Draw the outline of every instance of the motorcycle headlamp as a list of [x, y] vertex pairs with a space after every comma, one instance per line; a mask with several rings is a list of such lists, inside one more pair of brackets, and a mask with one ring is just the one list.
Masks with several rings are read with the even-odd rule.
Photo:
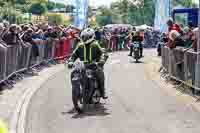
[[88, 69], [86, 71], [86, 75], [88, 78], [92, 78], [93, 77], [93, 73], [92, 70]]

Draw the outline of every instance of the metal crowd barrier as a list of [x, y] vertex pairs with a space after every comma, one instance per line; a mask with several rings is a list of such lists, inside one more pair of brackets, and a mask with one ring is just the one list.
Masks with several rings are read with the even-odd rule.
[[4, 81], [6, 77], [6, 62], [7, 48], [5, 45], [6, 44], [3, 44], [2, 40], [0, 43], [0, 83]]
[[29, 63], [31, 52], [32, 49], [31, 44], [27, 43], [22, 44], [20, 47], [19, 45], [18, 59], [17, 72], [21, 72], [22, 71], [27, 70], [28, 66], [29, 68]]
[[[47, 44], [46, 41], [47, 40], [34, 40], [35, 43], [38, 49], [39, 56], [37, 57], [35, 57], [34, 52], [36, 51], [31, 50], [29, 63], [29, 67], [32, 68], [39, 65], [40, 64], [44, 61], [45, 48]], [[31, 46], [32, 48], [32, 45]]]
[[200, 79], [195, 77], [197, 76], [197, 70], [200, 69], [200, 68], [197, 67], [197, 56], [200, 56], [200, 53], [194, 52], [192, 49], [188, 50], [182, 47], [178, 47], [173, 49], [169, 49], [168, 47], [163, 47], [162, 50], [162, 66], [168, 73], [171, 78], [181, 82], [182, 83], [194, 88], [197, 90], [200, 90], [200, 85], [198, 84]]
[[169, 70], [169, 52], [167, 51], [169, 51], [167, 47], [164, 47], [162, 48], [161, 49], [162, 57], [161, 55], [162, 61], [162, 65], [164, 69], [168, 72], [169, 72], [168, 68]]
[[8, 77], [8, 78], [12, 76], [17, 70], [18, 62], [18, 58], [19, 52], [18, 54], [19, 50], [19, 45], [8, 45], [7, 49], [6, 62], [6, 77]]
[[[60, 40], [56, 39], [48, 38], [50, 39], [44, 40], [34, 40], [38, 48], [39, 56], [37, 57], [34, 56], [33, 47], [32, 48], [33, 45], [29, 43], [25, 43], [23, 42], [22, 44], [14, 45], [5, 44], [1, 39], [0, 42], [0, 83], [1, 83], [8, 80], [8, 79], [14, 75], [16, 75], [21, 72], [23, 72], [37, 66], [39, 66], [43, 63], [48, 63], [51, 61], [61, 57], [67, 57], [72, 51], [71, 52], [69, 48], [68, 50], [63, 52], [61, 55], [57, 56], [55, 55], [56, 51], [56, 45], [58, 45], [58, 41]], [[67, 45], [64, 42], [62, 43], [59, 44], [60, 45]], [[64, 47], [60, 47], [61, 50]], [[69, 43], [68, 45], [71, 46]]]
[[197, 59], [197, 52], [195, 52], [191, 50], [187, 52], [184, 57], [185, 59], [185, 65], [184, 63], [185, 67], [185, 77], [186, 81], [190, 81], [193, 87], [194, 85], [195, 87], [195, 75]]
[[39, 40], [35, 41], [37, 45], [39, 51], [37, 52], [39, 52], [39, 56], [37, 58], [37, 64], [39, 64], [43, 62], [45, 53], [44, 54], [45, 50], [45, 45], [47, 45], [47, 42], [44, 40]]
[[184, 50], [186, 50], [180, 47], [176, 47], [178, 48], [172, 49], [169, 51], [169, 70], [170, 76], [175, 77], [179, 80], [184, 81], [185, 77], [184, 76]]
[[44, 60], [49, 61], [53, 60], [55, 52], [56, 40], [51, 38], [50, 38], [46, 40], [45, 45], [44, 56]]
[[34, 56], [34, 52], [32, 49], [31, 53], [30, 66], [32, 68], [38, 66], [42, 63], [45, 62], [43, 63], [47, 63], [53, 60], [54, 60], [55, 55], [56, 39], [48, 38], [50, 39], [44, 40], [35, 40], [35, 42], [37, 46], [39, 54], [40, 55], [36, 57]]

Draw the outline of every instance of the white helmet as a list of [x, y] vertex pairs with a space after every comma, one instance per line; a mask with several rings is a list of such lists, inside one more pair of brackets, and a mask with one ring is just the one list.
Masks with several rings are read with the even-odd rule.
[[180, 33], [175, 30], [171, 30], [173, 31], [170, 31], [169, 36], [170, 40], [174, 41], [176, 38], [180, 36]]
[[92, 42], [93, 40], [94, 42], [95, 35], [95, 31], [93, 29], [89, 28], [86, 29], [82, 31], [80, 36], [82, 40], [85, 44], [88, 44]]

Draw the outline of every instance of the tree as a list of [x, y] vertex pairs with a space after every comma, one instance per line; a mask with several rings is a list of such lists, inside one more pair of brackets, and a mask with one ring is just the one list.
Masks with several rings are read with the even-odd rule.
[[135, 25], [139, 25], [143, 24], [152, 25], [154, 22], [155, 8], [154, 3], [155, 5], [154, 0], [123, 0], [115, 2], [112, 3], [110, 8], [104, 8], [106, 7], [100, 8], [99, 7], [98, 12], [102, 13], [97, 15], [97, 20], [100, 25], [104, 25], [110, 23], [115, 23], [113, 24], [122, 23], [126, 23]]
[[112, 23], [112, 14], [110, 9], [106, 7], [100, 7], [98, 10], [98, 14], [96, 20], [98, 24], [102, 26]]
[[142, 24], [141, 18], [141, 14], [140, 10], [136, 5], [132, 4], [131, 5], [130, 3], [129, 7], [128, 11], [129, 9], [128, 14], [128, 19], [129, 23], [134, 25], [138, 25]]
[[19, 10], [23, 13], [27, 13], [29, 11], [29, 7], [26, 5], [18, 4], [15, 6], [17, 10]]
[[29, 3], [47, 3], [49, 1], [47, 0], [27, 0], [31, 2]]
[[121, 2], [114, 2], [111, 4], [111, 8], [110, 11], [112, 8], [112, 22], [115, 23], [122, 23], [122, 15], [121, 6]]
[[66, 8], [66, 12], [69, 13], [74, 12], [72, 11], [76, 8], [72, 5], [67, 5]]
[[14, 0], [6, 0], [4, 1], [12, 5], [13, 6], [14, 6], [16, 1]]
[[29, 12], [31, 12], [33, 14], [41, 16], [42, 15], [46, 13], [47, 12], [47, 8], [45, 4], [43, 3], [38, 3], [40, 2], [36, 3], [33, 3], [30, 7]]
[[192, 0], [173, 0], [173, 5], [176, 6], [180, 5], [184, 7], [192, 7], [193, 5], [193, 4]]
[[64, 23], [64, 19], [63, 16], [62, 16], [59, 14], [49, 14], [48, 17], [48, 22], [52, 25], [60, 25]]
[[154, 21], [155, 13], [155, 5], [153, 0], [144, 0], [144, 4], [142, 9], [143, 11], [143, 15], [142, 13], [143, 19], [143, 24], [146, 23], [148, 25], [153, 25]]
[[9, 20], [9, 22], [14, 23], [15, 23], [16, 18], [15, 13], [16, 15], [15, 11], [16, 13], [15, 0], [2, 0], [2, 7], [3, 7], [2, 11], [3, 15], [2, 13], [4, 19]]
[[27, 3], [26, 0], [16, 0], [16, 4], [19, 4], [23, 5]]
[[60, 9], [61, 8], [65, 8], [67, 6], [64, 4], [60, 3], [56, 3], [56, 8]]
[[8, 10], [5, 9], [7, 8], [0, 8], [0, 13], [1, 19], [9, 21], [11, 23], [16, 23], [17, 19], [18, 17], [19, 19], [19, 17], [21, 14], [22, 13], [11, 8]]
[[47, 2], [47, 6], [48, 10], [52, 10], [56, 8], [56, 3], [52, 2], [48, 1], [50, 2]]
[[121, 11], [120, 15], [121, 13], [122, 15], [122, 22], [124, 23], [128, 23], [128, 12], [129, 4], [128, 0], [123, 0], [120, 5]]

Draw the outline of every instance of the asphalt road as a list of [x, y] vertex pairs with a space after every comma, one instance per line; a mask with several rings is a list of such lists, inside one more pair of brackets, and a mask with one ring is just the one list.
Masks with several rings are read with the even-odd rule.
[[[25, 133], [199, 133], [200, 129], [200, 113], [191, 107], [177, 101], [176, 97], [168, 95], [152, 81], [145, 76], [147, 71], [145, 66], [148, 62], [144, 57], [143, 62], [144, 63], [136, 64], [127, 57], [128, 52], [121, 52], [112, 54], [105, 68], [107, 93], [109, 97], [107, 101], [102, 101], [103, 104], [96, 109], [91, 107], [91, 110], [82, 115], [78, 115], [72, 111], [73, 106], [71, 100], [71, 91], [69, 79], [70, 71], [66, 69], [60, 72], [46, 82], [37, 93], [33, 97], [27, 111], [26, 128]], [[146, 50], [146, 56], [151, 56], [150, 52]]]

